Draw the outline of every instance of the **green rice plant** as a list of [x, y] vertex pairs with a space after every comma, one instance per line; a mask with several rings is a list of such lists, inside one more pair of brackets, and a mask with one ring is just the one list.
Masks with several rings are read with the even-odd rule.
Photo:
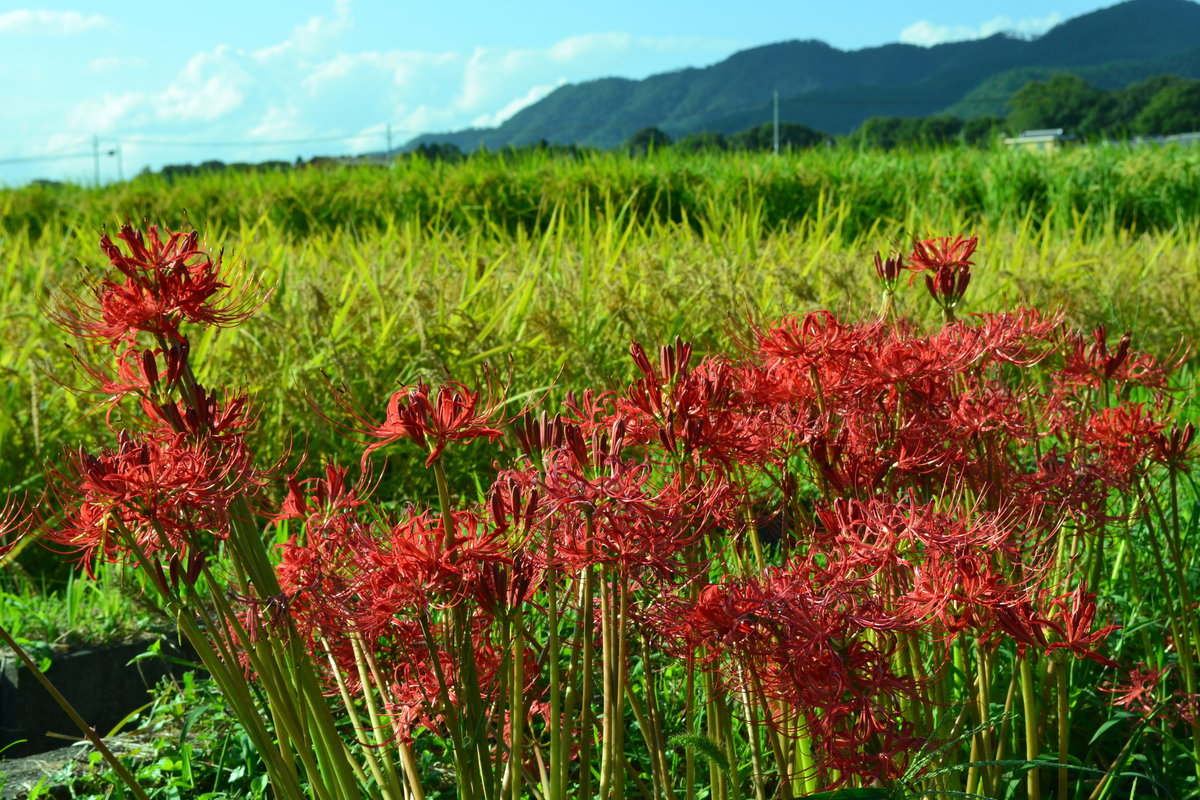
[[[281, 457], [295, 442], [348, 456], [347, 445], [313, 414], [308, 398], [328, 377], [367, 397], [418, 378], [467, 377], [483, 363], [512, 364], [512, 383], [533, 398], [628, 376], [623, 354], [628, 341], [683, 334], [702, 350], [728, 347], [726, 330], [750, 314], [763, 318], [812, 308], [853, 308], [878, 291], [856, 268], [879, 241], [940, 229], [969, 229], [970, 216], [959, 212], [927, 218], [913, 208], [898, 218], [875, 217], [863, 233], [852, 220], [857, 207], [833, 191], [816, 194], [798, 220], [782, 228], [770, 222], [766, 201], [749, 188], [734, 197], [700, 193], [698, 217], [684, 210], [676, 223], [637, 212], [639, 194], [586, 193], [555, 206], [542, 196], [537, 226], [507, 226], [482, 202], [469, 214], [450, 203], [446, 218], [401, 218], [372, 225], [314, 227], [300, 239], [270, 216], [240, 217], [210, 233], [275, 287], [254, 328], [204, 333], [195, 344], [204, 366], [256, 391], [266, 431], [294, 430], [295, 441], [271, 435], [256, 443], [268, 457]], [[1019, 302], [1048, 308], [1065, 305], [1076, 324], [1138, 331], [1140, 345], [1165, 353], [1200, 335], [1195, 303], [1200, 228], [1193, 224], [1139, 235], [1097, 212], [1065, 210], [981, 224], [974, 230], [995, 244], [995, 264], [972, 288], [977, 310], [996, 310]], [[29, 297], [68, 280], [77, 264], [91, 260], [80, 244], [88, 227], [56, 222], [55, 235], [7, 234], [2, 253], [9, 279], [0, 312], [8, 347], [0, 356], [0, 367], [11, 377], [0, 390], [6, 446], [0, 454], [0, 471], [15, 488], [45, 485], [35, 465], [69, 441], [97, 442], [102, 420], [86, 414], [86, 398], [55, 393], [55, 385], [80, 382], [74, 361], [41, 315], [30, 312]], [[574, 166], [548, 162], [530, 174], [548, 180], [600, 180], [607, 170], [633, 169], [616, 161]], [[424, 469], [400, 459], [383, 478], [404, 497], [430, 489]], [[346, 173], [341, 190], [366, 192], [391, 173]], [[452, 467], [451, 483], [464, 492], [486, 454]], [[752, 188], [785, 167], [749, 160], [743, 165], [757, 172], [739, 178]], [[182, 217], [184, 208], [166, 191], [149, 212], [160, 218]], [[454, 179], [450, 167], [417, 163], [410, 168], [423, 180]], [[235, 178], [197, 178], [216, 197], [239, 191]], [[252, 176], [252, 189], [269, 194], [275, 176]], [[699, 166], [683, 161], [674, 166], [700, 181]], [[785, 193], [771, 203], [799, 201]]]

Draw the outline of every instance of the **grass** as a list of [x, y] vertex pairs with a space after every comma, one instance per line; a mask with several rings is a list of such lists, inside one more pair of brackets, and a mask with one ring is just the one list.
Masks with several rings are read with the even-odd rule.
[[61, 586], [9, 568], [0, 573], [0, 625], [7, 630], [24, 646], [32, 646], [40, 653], [91, 643], [125, 641], [145, 635], [148, 629], [156, 626], [158, 619], [150, 609], [136, 602], [137, 591], [117, 567], [103, 567], [93, 579], [72, 573]]
[[[972, 232], [985, 242], [972, 289], [973, 309], [1067, 306], [1079, 325], [1137, 330], [1136, 345], [1162, 354], [1200, 337], [1195, 263], [1200, 263], [1200, 213], [1183, 193], [1200, 160], [1185, 151], [1078, 150], [1058, 158], [969, 150], [891, 155], [831, 152], [776, 159], [731, 155], [633, 161], [604, 156], [577, 162], [532, 159], [510, 167], [497, 157], [455, 166], [414, 161], [392, 170], [202, 176], [168, 185], [149, 177], [103, 190], [32, 188], [0, 193], [4, 233], [0, 264], [6, 278], [0, 296], [1, 370], [9, 377], [0, 392], [1, 475], [12, 488], [38, 490], [45, 482], [37, 465], [68, 441], [93, 440], [100, 420], [83, 417], [85, 404], [53, 386], [79, 382], [62, 337], [33, 307], [53, 286], [78, 282], [81, 264], [94, 264], [97, 230], [128, 215], [175, 226], [187, 221], [224, 246], [226, 258], [264, 276], [275, 289], [253, 328], [222, 332], [199, 341], [200, 362], [255, 392], [263, 410], [264, 451], [278, 458], [296, 447], [345, 454], [347, 446], [309, 407], [325, 402], [324, 374], [364, 397], [382, 397], [394, 383], [447, 374], [466, 379], [486, 362], [512, 371], [517, 395], [607, 384], [628, 374], [625, 353], [631, 338], [652, 344], [682, 334], [702, 350], [723, 348], [746, 315], [769, 317], [821, 307], [858, 308], [877, 291], [867, 264], [871, 253], [917, 234]], [[1139, 231], [1124, 220], [1173, 203], [1180, 223]], [[397, 463], [388, 479], [423, 494], [423, 471]], [[1023, 181], [1047, 182], [1037, 206], [1014, 188]], [[463, 487], [476, 463], [468, 462], [454, 481]], [[270, 438], [282, 430], [295, 431], [300, 439]]]

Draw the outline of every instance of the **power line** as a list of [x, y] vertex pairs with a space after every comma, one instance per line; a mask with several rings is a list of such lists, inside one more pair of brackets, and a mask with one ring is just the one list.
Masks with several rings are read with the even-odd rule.
[[93, 154], [89, 151], [65, 154], [13, 157], [0, 159], [0, 165], [48, 161], [53, 161], [80, 158], [90, 158]]

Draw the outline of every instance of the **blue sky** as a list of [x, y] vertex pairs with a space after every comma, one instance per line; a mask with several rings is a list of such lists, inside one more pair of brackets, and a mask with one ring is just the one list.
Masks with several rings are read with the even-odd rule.
[[563, 83], [613, 75], [636, 78], [668, 70], [714, 63], [745, 47], [792, 39], [820, 39], [847, 50], [900, 41], [924, 45], [1012, 30], [1034, 35], [1065, 19], [1112, 4], [1103, 0], [935, 0], [912, 4], [880, 0], [759, 0], [751, 6], [708, 0], [612, 0], [547, 4], [527, 2], [339, 0], [207, 0], [193, 3], [63, 0], [55, 5], [0, 6], [0, 185], [16, 185], [37, 177], [91, 181], [93, 137], [99, 137], [101, 181], [170, 163], [280, 159], [383, 149], [389, 123], [395, 145], [419, 133], [495, 124]]

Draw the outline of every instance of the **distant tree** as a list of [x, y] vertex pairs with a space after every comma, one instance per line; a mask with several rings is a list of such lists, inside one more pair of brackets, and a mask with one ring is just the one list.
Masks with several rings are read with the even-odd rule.
[[659, 128], [651, 126], [636, 131], [626, 142], [626, 148], [631, 156], [645, 155], [649, 152], [667, 147], [671, 144], [670, 136]]
[[1016, 132], [1035, 129], [1062, 128], [1073, 134], [1084, 137], [1101, 134], [1110, 127], [1109, 119], [1113, 102], [1109, 94], [1093, 86], [1077, 75], [1057, 74], [1047, 81], [1031, 81], [1016, 91], [1009, 100], [1010, 113], [1007, 119], [1009, 126]]
[[679, 150], [691, 153], [705, 151], [714, 151], [725, 150], [728, 144], [725, 136], [719, 132], [704, 131], [687, 134], [676, 141], [673, 146]]
[[913, 147], [920, 143], [920, 132], [922, 120], [911, 118], [885, 117], [873, 117], [866, 120], [850, 137], [851, 142], [859, 146], [887, 149], [903, 146]]
[[1124, 88], [1111, 93], [1112, 104], [1107, 135], [1124, 137], [1136, 133], [1133, 127], [1134, 121], [1159, 92], [1169, 87], [1189, 83], [1187, 79], [1172, 75], [1157, 75], [1129, 85]]
[[[827, 134], [799, 123], [781, 122], [779, 128], [780, 150], [798, 150], [815, 146], [829, 139]], [[730, 149], [755, 151], [771, 151], [774, 145], [774, 123], [765, 123], [728, 136], [727, 142]]]
[[921, 144], [941, 146], [959, 141], [961, 132], [964, 124], [962, 120], [953, 116], [934, 116], [921, 119], [918, 136]]
[[965, 144], [975, 146], [985, 146], [991, 143], [998, 135], [1004, 123], [1002, 118], [994, 116], [985, 116], [964, 121], [960, 135], [962, 140]]
[[1188, 81], [1169, 85], [1160, 89], [1132, 121], [1131, 128], [1135, 133], [1146, 135], [1166, 135], [1200, 131], [1200, 81]]
[[440, 161], [459, 162], [465, 157], [462, 151], [456, 144], [448, 142], [440, 143], [422, 143], [415, 148], [413, 152], [414, 156], [422, 157], [431, 162]]

